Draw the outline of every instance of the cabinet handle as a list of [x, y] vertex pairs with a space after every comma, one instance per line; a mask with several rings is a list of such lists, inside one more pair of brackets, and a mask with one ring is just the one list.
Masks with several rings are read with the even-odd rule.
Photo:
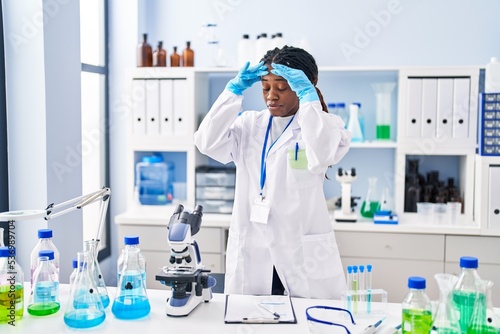
[[155, 118], [153, 116], [151, 119], [151, 122], [154, 122], [155, 120]]
[[427, 119], [426, 123], [427, 121], [427, 124], [431, 124], [432, 122], [432, 120], [431, 119]]
[[411, 121], [411, 123], [415, 124], [416, 123], [416, 119], [413, 118]]
[[178, 118], [178, 121], [181, 122], [182, 120], [182, 118]]

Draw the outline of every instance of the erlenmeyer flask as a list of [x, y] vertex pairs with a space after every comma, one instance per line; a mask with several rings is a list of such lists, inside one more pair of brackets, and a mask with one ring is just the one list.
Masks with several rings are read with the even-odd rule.
[[379, 202], [376, 198], [376, 191], [377, 177], [368, 177], [369, 186], [367, 194], [361, 206], [360, 213], [363, 217], [368, 218], [373, 218], [374, 214], [379, 208]]
[[482, 280], [481, 286], [477, 295], [472, 316], [468, 327], [467, 334], [499, 334], [499, 325], [495, 315], [491, 297], [491, 293], [493, 282], [488, 280]]
[[84, 242], [84, 251], [89, 252], [91, 256], [91, 260], [89, 266], [89, 271], [91, 276], [94, 280], [100, 296], [101, 296], [103, 307], [106, 308], [109, 306], [110, 301], [108, 293], [99, 264], [97, 258], [97, 240], [88, 240]]
[[118, 319], [136, 319], [141, 318], [149, 314], [150, 310], [150, 305], [145, 286], [144, 277], [140, 267], [140, 248], [126, 248], [124, 254], [124, 260], [122, 269], [119, 275], [119, 279], [116, 291], [116, 295], [112, 307], [112, 312]]
[[91, 276], [92, 254], [86, 251], [84, 252], [78, 252], [78, 269], [73, 287], [71, 291], [70, 296], [64, 316], [64, 321], [69, 327], [76, 328], [88, 328], [96, 326], [102, 323], [106, 317], [101, 298], [94, 280]]
[[458, 277], [451, 274], [442, 273], [434, 275], [438, 285], [440, 293], [439, 302], [436, 310], [434, 316], [432, 328], [432, 333], [447, 334], [460, 334], [461, 332], [458, 313], [453, 304], [450, 293], [458, 280]]

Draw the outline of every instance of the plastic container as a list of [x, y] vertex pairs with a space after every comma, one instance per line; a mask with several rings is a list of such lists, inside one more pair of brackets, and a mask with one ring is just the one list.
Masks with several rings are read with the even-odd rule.
[[351, 142], [363, 142], [364, 138], [358, 115], [359, 110], [359, 106], [358, 105], [353, 103], [354, 104], [350, 104], [350, 115], [347, 130], [351, 132], [352, 134]]
[[500, 63], [496, 57], [491, 57], [490, 62], [486, 65], [485, 72], [485, 90], [484, 88], [485, 93], [500, 93]]
[[255, 45], [254, 41], [250, 40], [249, 36], [248, 34], [244, 34], [241, 39], [238, 43], [238, 68], [242, 67], [243, 66], [248, 62], [252, 62], [254, 58], [255, 52]]
[[59, 295], [59, 275], [54, 263], [54, 250], [43, 250], [39, 252], [38, 264], [33, 276], [33, 287], [31, 291], [29, 304], [28, 305], [27, 310], [30, 315], [37, 316], [44, 316], [51, 315], [58, 312], [60, 308]]
[[402, 303], [402, 333], [421, 334], [429, 334], [432, 326], [432, 306], [430, 298], [427, 295], [425, 291], [426, 287], [426, 281], [424, 277], [412, 276], [408, 280], [408, 286], [409, 290]]
[[35, 246], [31, 253], [31, 261], [30, 266], [31, 270], [30, 277], [31, 287], [33, 287], [33, 275], [35, 270], [38, 265], [39, 252], [43, 250], [54, 250], [54, 258], [53, 262], [57, 270], [58, 275], [59, 273], [60, 257], [59, 252], [52, 239], [53, 237], [53, 233], [51, 229], [38, 229], [38, 235], [39, 241]]
[[478, 265], [478, 259], [474, 257], [465, 256], [460, 258], [461, 273], [458, 277], [458, 280], [452, 292], [452, 300], [460, 315], [459, 320], [462, 333], [467, 332], [468, 327], [474, 308], [477, 293], [481, 291], [482, 281], [477, 271]]
[[24, 309], [24, 288], [23, 284], [24, 280], [24, 274], [22, 269], [15, 259], [16, 251], [14, 247], [0, 247], [0, 324], [5, 323], [5, 324], [16, 325], [16, 321], [21, 319], [23, 317]]
[[112, 312], [116, 318], [129, 320], [142, 318], [149, 314], [151, 309], [146, 289], [145, 268], [145, 261], [137, 245], [139, 241], [139, 237], [125, 237], [125, 241], [129, 247], [126, 246], [122, 253], [122, 263], [119, 274], [119, 278], [117, 286], [116, 295], [112, 307]]
[[137, 47], [137, 66], [140, 67], [151, 67], [153, 63], [152, 51], [152, 47], [151, 46], [147, 41], [147, 35], [145, 32], [143, 35], [143, 40]]
[[255, 62], [253, 63], [257, 64], [265, 55], [269, 49], [270, 41], [266, 33], [263, 33], [258, 36], [256, 41], [255, 44]]
[[173, 196], [173, 188], [172, 184], [173, 180], [174, 168], [173, 164], [164, 162], [162, 156], [155, 154], [155, 155], [143, 157], [141, 162], [136, 164], [136, 186], [139, 202], [143, 205], [164, 205], [172, 202]]
[[[139, 245], [139, 236], [124, 236], [124, 248], [121, 252], [117, 260], [117, 282], [121, 281], [120, 280], [120, 276], [124, 266], [125, 262], [125, 252], [131, 250], [137, 249], [140, 250]], [[146, 260], [142, 252], [139, 252], [139, 268], [141, 272], [143, 277], [144, 284], [146, 287]]]
[[163, 42], [159, 40], [157, 48], [154, 52], [153, 55], [153, 66], [158, 67], [166, 67], [167, 63], [167, 53], [163, 48]]
[[186, 43], [186, 48], [183, 50], [182, 55], [182, 66], [185, 67], [193, 67], [194, 65], [194, 50], [191, 49], [191, 43], [192, 42], [188, 41]]

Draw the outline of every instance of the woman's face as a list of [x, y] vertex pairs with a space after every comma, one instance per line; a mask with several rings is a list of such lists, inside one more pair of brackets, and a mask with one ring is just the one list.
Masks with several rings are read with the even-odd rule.
[[299, 108], [299, 100], [295, 92], [290, 87], [286, 79], [269, 72], [269, 74], [261, 77], [263, 97], [266, 104], [272, 116], [277, 117], [284, 117], [294, 115]]

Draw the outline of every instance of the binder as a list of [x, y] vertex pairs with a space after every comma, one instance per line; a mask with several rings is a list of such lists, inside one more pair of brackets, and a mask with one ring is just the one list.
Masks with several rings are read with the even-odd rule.
[[224, 321], [228, 324], [233, 323], [270, 324], [275, 324], [284, 323], [293, 324], [297, 323], [295, 314], [290, 296], [270, 295], [248, 295], [230, 294], [226, 296]]

